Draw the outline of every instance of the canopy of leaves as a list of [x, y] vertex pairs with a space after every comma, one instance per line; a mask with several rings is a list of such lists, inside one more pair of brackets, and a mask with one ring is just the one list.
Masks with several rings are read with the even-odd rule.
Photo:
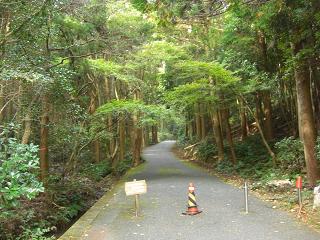
[[173, 85], [171, 86], [175, 86], [186, 83], [189, 83], [193, 81], [203, 79], [207, 79], [211, 83], [217, 88], [223, 88], [228, 87], [236, 83], [238, 80], [231, 72], [227, 70], [221, 65], [215, 62], [191, 61], [181, 61], [176, 63], [174, 67], [170, 70], [172, 71], [168, 73], [167, 78], [170, 79]]
[[196, 103], [203, 103], [212, 104], [219, 99], [215, 95], [211, 95], [213, 91], [215, 87], [206, 80], [200, 80], [194, 82], [181, 85], [177, 87], [172, 91], [171, 91], [166, 94], [166, 98], [168, 105], [172, 105], [178, 107], [178, 109], [182, 107], [182, 109], [188, 108]]
[[148, 105], [138, 100], [114, 100], [99, 107], [96, 112], [96, 117], [102, 117], [108, 115], [112, 115], [117, 117], [122, 116], [129, 116], [133, 114], [139, 114], [139, 125], [157, 125], [161, 119], [169, 121], [176, 118], [173, 112], [163, 106], [159, 105]]

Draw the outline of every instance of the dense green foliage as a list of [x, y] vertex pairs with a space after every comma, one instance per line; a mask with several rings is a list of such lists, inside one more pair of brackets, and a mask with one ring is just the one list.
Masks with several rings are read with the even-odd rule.
[[3, 161], [0, 166], [0, 211], [0, 218], [6, 217], [6, 215], [10, 215], [10, 209], [18, 206], [20, 198], [34, 199], [39, 193], [45, 191], [37, 176], [37, 172], [39, 168], [39, 159], [37, 155], [38, 147], [32, 144], [19, 144], [16, 139], [4, 137], [9, 134], [9, 129], [4, 129], [0, 136], [0, 157]]
[[205, 1], [167, 0], [156, 1], [138, 0], [98, 0], [88, 1], [62, 0], [0, 0], [0, 211], [0, 239], [43, 239], [71, 221], [88, 208], [105, 190], [100, 184], [111, 184], [112, 180], [142, 162], [140, 153], [143, 147], [168, 139], [178, 139], [180, 146], [188, 147], [191, 155], [223, 172], [266, 182], [271, 179], [294, 178], [300, 173], [307, 176], [310, 186], [315, 185], [319, 175], [320, 144], [315, 142], [320, 128], [320, 5], [319, 1], [287, 0], [252, 1], [238, 0]]

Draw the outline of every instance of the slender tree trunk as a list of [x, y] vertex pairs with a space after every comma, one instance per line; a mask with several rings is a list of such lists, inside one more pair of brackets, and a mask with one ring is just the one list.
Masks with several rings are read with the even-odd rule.
[[95, 162], [98, 163], [100, 162], [101, 158], [100, 145], [100, 141], [98, 140], [94, 140], [93, 143], [94, 150]]
[[294, 90], [295, 88], [295, 79], [292, 79], [292, 81], [289, 81], [288, 87], [289, 95], [289, 100], [292, 123], [292, 130], [291, 128], [292, 134], [293, 136], [298, 137], [299, 133], [298, 128], [299, 128], [298, 119], [298, 114], [297, 97]]
[[[104, 84], [105, 86], [105, 101], [108, 102], [112, 100], [113, 96], [114, 89], [113, 88], [113, 77], [106, 77], [105, 80]], [[109, 156], [109, 160], [112, 162], [114, 161], [113, 156], [115, 153], [116, 141], [114, 138], [110, 138], [107, 142], [107, 148], [106, 146], [107, 154], [105, 155]], [[107, 127], [106, 128], [110, 134], [113, 134], [113, 120], [112, 116], [108, 116], [106, 122]]]
[[[316, 182], [319, 178], [319, 174], [315, 152], [316, 131], [315, 128], [313, 112], [311, 99], [310, 84], [310, 80], [308, 68], [305, 62], [301, 62], [304, 60], [300, 60], [300, 62], [296, 65], [295, 70], [295, 76], [297, 96], [298, 111], [299, 121], [299, 134], [303, 143], [304, 147], [304, 152], [306, 164], [307, 172], [308, 179], [310, 186], [314, 187], [316, 184]], [[293, 45], [294, 53], [296, 56], [303, 48], [303, 44], [300, 42]]]
[[193, 131], [194, 133], [193, 126], [193, 119], [192, 115], [193, 116], [190, 112], [191, 111], [190, 109], [187, 113], [186, 117], [187, 121], [188, 129], [188, 133], [187, 137], [189, 141], [190, 140], [193, 138]]
[[[273, 139], [273, 135], [272, 116], [272, 109], [270, 91], [268, 90], [264, 90], [266, 91], [261, 92], [261, 96], [263, 103], [263, 115], [260, 109], [261, 104], [259, 99], [257, 99], [257, 108], [258, 120], [259, 118], [261, 124], [263, 123], [263, 127], [266, 139], [269, 141]], [[258, 37], [258, 41], [260, 48], [260, 53], [262, 61], [262, 69], [268, 74], [272, 73], [271, 72], [268, 56], [267, 45], [265, 34], [261, 31], [259, 29], [257, 33]], [[264, 121], [261, 121], [263, 119], [258, 115], [260, 114], [264, 117]], [[260, 98], [259, 94], [258, 97]]]
[[206, 136], [206, 131], [205, 116], [205, 109], [204, 104], [199, 104], [199, 113], [200, 117], [201, 133], [201, 139], [203, 140]]
[[6, 36], [8, 32], [9, 34], [10, 29], [11, 17], [11, 13], [8, 11], [4, 11], [2, 14], [2, 19], [0, 29], [1, 27], [1, 32], [3, 37], [4, 36], [1, 42], [0, 41], [1, 47], [0, 52], [1, 50], [0, 58], [1, 58], [5, 55], [6, 49], [7, 38]]
[[6, 120], [8, 121], [12, 121], [13, 119], [14, 112], [13, 109], [13, 101], [9, 101], [11, 102], [7, 102], [6, 111]]
[[25, 116], [24, 121], [24, 132], [23, 134], [21, 143], [24, 144], [28, 144], [29, 142], [29, 141], [31, 134], [32, 131], [31, 130], [32, 119], [31, 118], [31, 113], [28, 109], [28, 111]]
[[[108, 139], [107, 146], [107, 155], [111, 156], [110, 157], [110, 160], [112, 160], [111, 157], [114, 152], [115, 148], [115, 141], [113, 137], [110, 138], [112, 139]], [[108, 116], [107, 119], [107, 129], [110, 135], [114, 134], [113, 133], [113, 123], [114, 125], [113, 121], [112, 116]]]
[[201, 138], [201, 121], [200, 112], [199, 105], [197, 102], [195, 105], [195, 116], [196, 122], [195, 120], [196, 128], [196, 134], [199, 141]]
[[187, 115], [187, 121], [188, 131], [188, 135], [186, 135], [187, 139], [191, 140], [193, 136], [193, 121], [192, 117], [190, 118], [189, 112]]
[[236, 164], [237, 160], [236, 156], [235, 151], [233, 140], [230, 123], [229, 120], [230, 116], [229, 109], [223, 109], [222, 111], [223, 117], [223, 121], [225, 129], [226, 134], [226, 138], [229, 144], [230, 150], [230, 154], [232, 163], [235, 164]]
[[[139, 122], [140, 114], [141, 113], [137, 112], [133, 114], [133, 147], [132, 151], [133, 157], [133, 166], [137, 166], [139, 165], [141, 161], [141, 157], [142, 143], [143, 134], [141, 126], [139, 126]], [[140, 95], [140, 94], [137, 90], [134, 95], [134, 99], [137, 100], [141, 98]]]
[[212, 120], [214, 133], [215, 141], [217, 146], [218, 152], [218, 160], [219, 162], [223, 160], [224, 158], [224, 151], [223, 140], [221, 132], [221, 128], [219, 119], [219, 115], [217, 110], [213, 110], [212, 115]]
[[258, 126], [258, 123], [262, 129], [264, 129], [263, 122], [263, 117], [261, 101], [261, 93], [259, 92], [257, 92], [255, 96], [255, 108], [256, 110], [255, 114], [255, 118]]
[[125, 133], [125, 119], [123, 115], [122, 114], [119, 118], [119, 161], [123, 161], [125, 158], [125, 150], [126, 152], [125, 145], [126, 136]]
[[189, 136], [189, 131], [190, 133], [189, 125], [190, 127], [189, 123], [188, 112], [185, 116], [185, 134], [184, 132], [185, 138], [188, 138]]
[[247, 136], [248, 134], [247, 127], [248, 129], [247, 118], [246, 113], [243, 101], [242, 99], [239, 99], [240, 107], [240, 113], [241, 129], [241, 138], [242, 142]]
[[144, 145], [143, 145], [144, 147], [149, 146], [150, 142], [150, 136], [149, 138], [150, 133], [149, 135], [150, 128], [147, 126], [145, 127], [143, 133], [144, 131]]
[[4, 85], [0, 84], [0, 122], [1, 124], [4, 118], [4, 110], [3, 110], [5, 103], [4, 89]]
[[142, 140], [142, 129], [139, 127], [137, 127], [139, 119], [138, 115], [134, 113], [133, 118], [133, 122], [134, 128], [133, 126], [133, 131], [132, 136], [133, 134], [132, 140], [133, 138], [132, 148], [133, 166], [135, 166], [135, 167], [139, 165], [141, 160], [141, 156]]
[[[92, 141], [92, 147], [94, 155], [94, 160], [96, 163], [100, 162], [100, 144], [99, 140], [96, 139]], [[96, 93], [94, 89], [94, 86], [92, 86], [90, 97], [90, 101], [89, 112], [91, 115], [95, 113], [96, 109]]]
[[241, 94], [240, 96], [243, 101], [243, 102], [246, 106], [251, 115], [255, 118], [256, 124], [261, 137], [262, 141], [266, 148], [268, 152], [272, 159], [274, 167], [275, 165], [276, 167], [276, 156], [274, 152], [272, 150], [269, 144], [264, 135], [263, 129], [262, 128], [260, 124], [258, 119], [257, 118], [257, 114], [254, 113], [245, 99]]
[[264, 115], [265, 118], [264, 123], [265, 135], [267, 140], [269, 141], [273, 139], [274, 136], [273, 135], [272, 116], [272, 107], [271, 102], [270, 91], [264, 91], [263, 93], [263, 97]]
[[313, 94], [313, 103], [315, 115], [316, 127], [319, 132], [320, 130], [320, 72], [314, 65], [312, 68], [312, 73], [313, 79], [312, 77], [313, 83], [311, 86], [311, 91]]
[[42, 115], [40, 121], [40, 147], [39, 151], [40, 157], [40, 175], [41, 179], [45, 186], [47, 185], [47, 180], [49, 168], [48, 152], [48, 148], [49, 124], [49, 105], [48, 98], [47, 96], [43, 96], [42, 101]]
[[157, 144], [158, 142], [158, 127], [156, 126], [152, 126], [152, 144]]

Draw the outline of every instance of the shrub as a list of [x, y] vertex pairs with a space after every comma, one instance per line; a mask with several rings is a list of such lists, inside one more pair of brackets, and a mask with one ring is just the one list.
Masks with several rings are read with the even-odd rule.
[[86, 176], [95, 181], [99, 181], [106, 176], [112, 172], [112, 169], [110, 161], [104, 161], [94, 164], [92, 163], [88, 163], [82, 166], [82, 169], [80, 170], [80, 174]]
[[0, 217], [4, 214], [8, 214], [7, 210], [18, 205], [21, 198], [31, 199], [37, 196], [39, 192], [43, 192], [44, 188], [38, 178], [39, 166], [39, 159], [37, 156], [39, 150], [37, 146], [32, 144], [19, 144], [15, 138], [6, 138], [2, 135], [0, 139], [0, 143], [1, 147], [0, 152], [0, 158], [2, 161], [0, 163]]
[[213, 157], [217, 155], [217, 148], [215, 144], [209, 139], [206, 139], [206, 140], [202, 142], [197, 146], [198, 154], [199, 159], [206, 162], [209, 161], [211, 160], [209, 159], [213, 159]]
[[227, 160], [226, 160], [219, 162], [216, 166], [216, 170], [221, 173], [225, 174], [230, 175], [234, 173], [234, 168], [233, 164], [229, 161]]
[[128, 153], [125, 158], [125, 159], [119, 162], [114, 171], [116, 175], [122, 175], [126, 173], [132, 166], [132, 155]]
[[275, 144], [275, 147], [277, 151], [277, 159], [280, 163], [279, 167], [283, 170], [290, 174], [297, 174], [301, 172], [303, 168], [305, 163], [304, 158], [304, 153], [303, 146], [302, 142], [298, 139], [294, 139], [293, 137], [289, 137], [283, 139]]
[[175, 137], [172, 133], [168, 132], [159, 132], [159, 137], [160, 141], [171, 140], [175, 139]]

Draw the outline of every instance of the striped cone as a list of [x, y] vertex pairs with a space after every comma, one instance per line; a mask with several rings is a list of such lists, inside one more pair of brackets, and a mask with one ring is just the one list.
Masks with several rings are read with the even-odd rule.
[[188, 202], [187, 211], [184, 213], [182, 214], [189, 215], [195, 215], [200, 213], [203, 212], [198, 210], [198, 205], [196, 203], [195, 192], [195, 188], [193, 184], [194, 183], [190, 183], [189, 186], [188, 191], [189, 189], [188, 198]]

